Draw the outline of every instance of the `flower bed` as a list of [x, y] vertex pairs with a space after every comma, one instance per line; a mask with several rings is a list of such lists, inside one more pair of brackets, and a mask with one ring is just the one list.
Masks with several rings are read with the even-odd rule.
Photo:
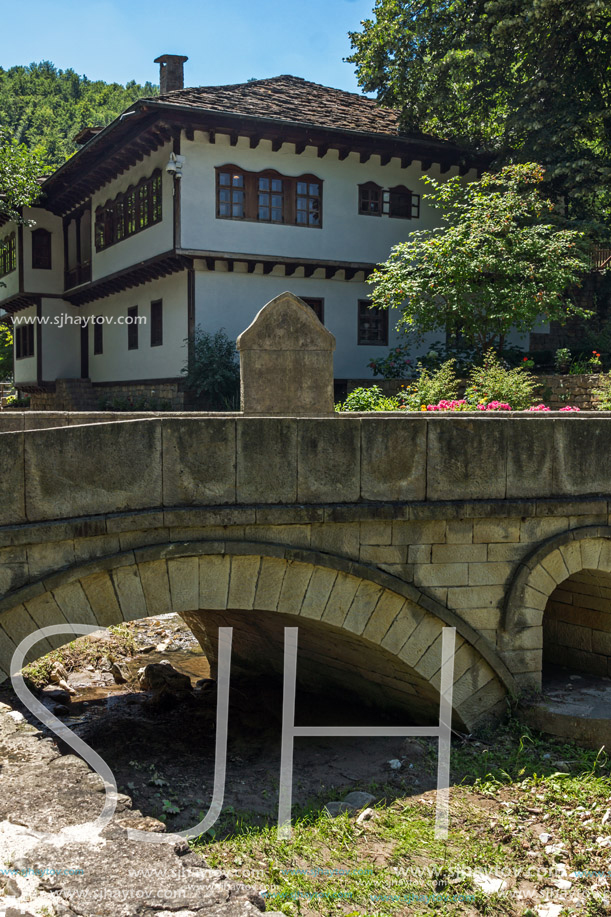
[[[470, 404], [462, 398], [461, 400], [441, 400], [435, 405], [425, 405], [421, 406], [420, 410], [430, 412], [467, 411], [478, 411], [482, 412], [499, 411], [514, 412], [513, 408], [507, 402], [492, 401], [488, 403], [481, 403], [476, 405]], [[539, 404], [519, 411], [525, 413], [534, 412], [550, 412], [552, 409], [543, 404]], [[579, 412], [580, 408], [576, 406], [566, 406], [560, 409], [560, 412]], [[407, 408], [403, 407], [399, 407], [399, 410], [410, 410]]]

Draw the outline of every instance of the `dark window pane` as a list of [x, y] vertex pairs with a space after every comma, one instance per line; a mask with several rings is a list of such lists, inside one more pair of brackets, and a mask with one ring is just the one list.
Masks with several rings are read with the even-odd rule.
[[163, 343], [163, 308], [161, 300], [151, 302], [151, 346], [161, 346]]
[[136, 321], [138, 317], [138, 306], [128, 308], [127, 312], [128, 318], [128, 350], [138, 349], [138, 325]]

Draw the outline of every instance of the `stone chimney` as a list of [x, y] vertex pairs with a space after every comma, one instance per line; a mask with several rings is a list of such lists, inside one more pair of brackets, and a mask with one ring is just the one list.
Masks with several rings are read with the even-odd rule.
[[154, 62], [160, 64], [160, 94], [163, 95], [174, 90], [184, 89], [184, 75], [183, 64], [188, 60], [188, 56], [165, 54], [156, 58]]

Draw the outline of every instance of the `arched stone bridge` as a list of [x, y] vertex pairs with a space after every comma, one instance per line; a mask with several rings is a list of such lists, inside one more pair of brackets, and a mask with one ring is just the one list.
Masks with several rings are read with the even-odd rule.
[[[611, 479], [611, 424], [602, 415], [528, 416], [345, 415], [322, 418], [251, 417], [240, 415], [151, 416], [6, 413], [0, 416], [0, 460], [3, 471], [3, 496], [0, 505], [0, 670], [5, 678], [16, 643], [39, 626], [70, 622], [109, 625], [173, 610], [183, 615], [212, 656], [217, 626], [234, 625], [234, 663], [246, 670], [280, 668], [284, 624], [300, 625], [299, 677], [304, 683], [357, 694], [373, 705], [399, 707], [417, 723], [436, 720], [442, 626], [457, 627], [454, 698], [457, 727], [469, 730], [506, 710], [506, 698], [540, 686], [543, 656], [592, 672], [611, 673], [611, 528], [609, 524], [609, 483]], [[49, 651], [42, 642], [34, 656]]]

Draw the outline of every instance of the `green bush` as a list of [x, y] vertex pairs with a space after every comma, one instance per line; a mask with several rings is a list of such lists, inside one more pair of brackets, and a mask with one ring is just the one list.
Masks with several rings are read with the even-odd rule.
[[409, 385], [398, 397], [399, 405], [410, 410], [420, 410], [423, 405], [436, 404], [443, 399], [452, 400], [457, 398], [460, 384], [455, 372], [455, 360], [452, 358], [444, 363], [435, 371], [423, 367], [419, 364], [420, 376], [414, 383]]
[[30, 407], [30, 396], [23, 397], [19, 397], [17, 394], [12, 396], [8, 396], [5, 401], [5, 408], [10, 409], [22, 410]]
[[485, 355], [483, 364], [472, 368], [469, 377], [470, 384], [467, 388], [464, 396], [469, 403], [474, 405], [496, 401], [510, 404], [513, 410], [522, 410], [530, 407], [534, 400], [533, 392], [537, 384], [537, 379], [529, 372], [520, 366], [509, 369], [503, 365], [494, 351], [490, 348]]
[[361, 412], [366, 411], [393, 411], [398, 409], [399, 403], [397, 398], [385, 396], [378, 385], [374, 385], [368, 388], [362, 387], [354, 389], [347, 397], [345, 402], [336, 404], [334, 409], [337, 411]]
[[182, 371], [185, 376], [186, 387], [205, 409], [214, 410], [237, 410], [239, 405], [240, 368], [235, 344], [222, 328], [213, 334], [198, 327], [189, 343], [189, 356], [187, 365]]
[[611, 370], [608, 374], [601, 376], [599, 384], [600, 384], [600, 388], [592, 390], [592, 393], [596, 399], [595, 404], [596, 410], [606, 411], [611, 410]]

